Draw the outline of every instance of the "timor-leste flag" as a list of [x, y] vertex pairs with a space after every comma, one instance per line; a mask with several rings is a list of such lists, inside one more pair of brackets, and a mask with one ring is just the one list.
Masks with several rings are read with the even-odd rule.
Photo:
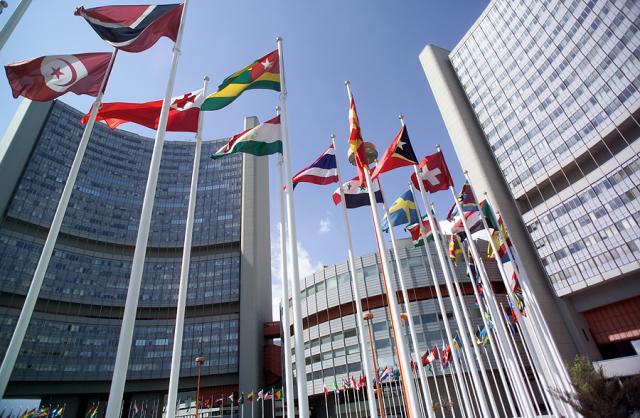
[[[163, 100], [141, 103], [128, 103], [122, 102], [102, 103], [98, 112], [96, 120], [105, 122], [112, 130], [124, 123], [131, 122], [153, 129], [157, 129], [161, 111]], [[200, 89], [171, 99], [169, 110], [166, 130], [174, 132], [197, 132], [200, 107], [204, 97], [204, 90]], [[82, 125], [88, 122], [90, 112], [81, 119]]]
[[366, 183], [364, 169], [368, 170], [369, 168], [368, 162], [365, 149], [354, 99], [352, 94], [350, 98], [349, 121], [350, 129], [349, 142], [350, 152], [354, 155], [354, 159], [358, 174], [358, 178], [362, 187]]
[[207, 97], [202, 105], [201, 109], [205, 111], [219, 110], [230, 104], [246, 90], [255, 89], [263, 89], [280, 91], [280, 68], [278, 51], [275, 50], [260, 58], [254, 62], [229, 76], [218, 86], [218, 90]]
[[406, 126], [403, 125], [401, 129], [383, 155], [378, 164], [372, 173], [372, 180], [374, 180], [382, 173], [401, 167], [418, 164], [418, 159], [412, 147], [408, 134]]

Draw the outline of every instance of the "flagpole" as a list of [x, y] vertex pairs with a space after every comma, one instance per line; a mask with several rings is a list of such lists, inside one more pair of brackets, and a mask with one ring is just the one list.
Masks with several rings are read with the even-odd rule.
[[327, 392], [325, 389], [324, 394], [325, 406], [326, 418], [329, 418], [328, 404], [327, 397]]
[[142, 208], [128, 289], [111, 385], [105, 418], [117, 418], [117, 409], [123, 397], [124, 389], [129, 361], [132, 340], [138, 303], [153, 207], [168, 118], [169, 108], [175, 80], [185, 22], [187, 8], [189, 0], [184, 0], [180, 24], [174, 48], [169, 75], [154, 144]]
[[[490, 343], [494, 349], [494, 355], [500, 376], [504, 385], [505, 392], [512, 415], [515, 416], [516, 412], [507, 383], [508, 382], [505, 376], [502, 368], [503, 364], [502, 360], [499, 354], [499, 348], [496, 343], [494, 334], [495, 330], [490, 325], [490, 320], [487, 320], [487, 313], [484, 305], [483, 298], [478, 294], [476, 278], [470, 267], [470, 263], [467, 254], [460, 242], [460, 246], [469, 277], [471, 278], [474, 295], [477, 300], [483, 323], [487, 330], [487, 333]], [[488, 365], [491, 370], [491, 364], [489, 361]], [[499, 388], [498, 390], [498, 394], [500, 397]], [[469, 236], [468, 239], [472, 239]]]
[[[500, 386], [494, 372], [493, 367], [491, 367], [491, 361], [486, 348], [483, 341], [481, 341], [483, 351], [486, 360], [489, 365], [489, 368], [492, 378], [501, 406], [502, 411], [505, 417], [507, 416], [507, 411], [504, 402], [503, 398], [500, 391]], [[503, 385], [506, 394], [508, 392], [509, 388], [505, 385]], [[512, 408], [511, 412], [514, 417], [516, 414]], [[479, 333], [480, 331], [479, 327], [475, 328]], [[487, 334], [489, 334], [488, 327], [487, 329]]]
[[[431, 253], [427, 236], [422, 224], [422, 217], [418, 205], [415, 206], [420, 220], [419, 225], [425, 248], [434, 287], [436, 292], [440, 313], [443, 319], [442, 323], [444, 324], [446, 337], [449, 345], [453, 348], [453, 337], [451, 331], [443, 298]], [[428, 218], [441, 267], [444, 277], [448, 277], [446, 265], [442, 259], [443, 251], [435, 237], [438, 230], [435, 226], [436, 221], [430, 209], [429, 201], [425, 191], [423, 182], [417, 166], [413, 166], [421, 196]], [[471, 417], [471, 402], [468, 393], [463, 392], [462, 397], [467, 414]], [[453, 306], [454, 295], [447, 285], [448, 293]], [[458, 360], [454, 355], [452, 360], [457, 364]], [[456, 373], [461, 372], [456, 367]], [[462, 376], [458, 375], [459, 379]]]
[[[472, 238], [472, 234], [467, 223], [460, 203], [452, 186], [449, 184], [449, 189], [452, 194], [457, 210], [460, 215], [463, 226], [468, 239], [468, 244], [471, 250], [474, 260], [481, 260], [478, 251]], [[499, 318], [499, 313], [495, 303], [495, 298], [492, 290], [490, 286], [490, 282], [483, 265], [481, 263], [477, 268], [483, 283], [483, 288], [487, 295], [488, 304], [493, 318]], [[506, 332], [501, 321], [496, 321], [498, 332], [502, 335], [506, 352], [506, 360], [509, 368], [513, 370], [517, 370], [517, 366], [515, 362], [515, 356], [511, 347], [508, 343]], [[535, 416], [530, 400], [526, 396], [526, 391], [520, 375], [515, 379], [516, 391], [522, 398], [522, 402], [524, 409], [523, 414], [530, 416]], [[439, 152], [439, 146], [436, 146]]]
[[[379, 221], [378, 209], [376, 203], [375, 195], [372, 188], [372, 182], [369, 170], [365, 167], [364, 171], [371, 207], [375, 231], [379, 246], [379, 252], [383, 270], [383, 279], [386, 292], [387, 301], [391, 315], [391, 319], [394, 336], [394, 340], [397, 348], [401, 373], [403, 374], [410, 369], [407, 353], [407, 346], [402, 332], [400, 328], [401, 321], [396, 292], [395, 287], [391, 280], [391, 271], [387, 256], [386, 248]], [[407, 387], [407, 399], [409, 406], [410, 418], [415, 418], [419, 417], [419, 410], [417, 402], [417, 396], [415, 388], [412, 383], [409, 381], [405, 383]], [[352, 97], [349, 81], [345, 81], [348, 95], [351, 101]]]
[[[391, 242], [398, 279], [400, 286], [407, 316], [407, 320], [409, 327], [410, 338], [412, 343], [416, 361], [420, 362], [419, 348], [411, 308], [409, 296], [407, 291], [401, 264], [394, 231], [389, 215], [389, 210], [385, 193], [379, 176], [377, 179], [382, 196], [384, 213], [388, 223], [388, 230]], [[431, 398], [426, 381], [426, 377], [422, 369], [419, 374], [422, 382], [422, 396], [431, 402]], [[428, 418], [435, 418], [435, 415], [431, 409], [428, 413]], [[403, 383], [406, 379], [403, 376]], [[405, 125], [401, 117], [402, 124]]]
[[287, 110], [287, 91], [285, 81], [283, 46], [283, 38], [277, 37], [277, 43], [279, 56], [281, 92], [280, 99], [282, 112], [281, 117], [281, 122], [283, 149], [283, 156], [286, 179], [286, 188], [285, 195], [287, 207], [287, 221], [292, 272], [291, 278], [292, 286], [293, 323], [294, 327], [296, 367], [296, 375], [299, 413], [301, 418], [309, 418], [309, 411], [307, 385], [304, 352], [302, 313], [300, 299], [299, 272], [297, 241], [293, 195], [293, 191], [288, 133]]
[[5, 392], [34, 310], [57, 239], [79, 171], [96, 119], [118, 49], [114, 49], [109, 62], [104, 76], [101, 82], [99, 90], [90, 112], [90, 116], [82, 135], [64, 187], [61, 195], [35, 271], [21, 311], [13, 333], [0, 367], [0, 400], [4, 397]]
[[[201, 110], [198, 117], [198, 130], [196, 136], [193, 167], [185, 231], [178, 299], [171, 364], [170, 377], [167, 402], [167, 417], [175, 417], [177, 396], [180, 373], [183, 335], [189, 276], [192, 240], [200, 162], [202, 141], [203, 122], [204, 116]], [[206, 97], [206, 90], [209, 77], [205, 76], [203, 80], [203, 96]]]
[[[362, 303], [357, 283], [355, 261], [350, 224], [346, 205], [340, 168], [337, 156], [338, 155], [335, 138], [335, 134], [331, 134], [331, 139], [336, 156], [336, 165], [339, 187], [345, 232], [347, 243], [348, 257], [352, 291], [356, 309], [356, 322], [360, 347], [362, 363], [367, 382], [371, 381], [373, 377], [367, 353], [367, 347], [364, 328]], [[371, 418], [374, 418], [378, 416], [377, 406], [375, 400], [375, 395], [374, 388], [367, 385], [368, 404]]]
[[295, 403], [293, 377], [291, 363], [290, 321], [289, 312], [289, 280], [287, 256], [286, 229], [285, 204], [285, 182], [283, 170], [283, 158], [281, 154], [278, 158], [278, 168], [280, 187], [280, 230], [279, 232], [281, 255], [282, 287], [282, 318], [284, 358], [285, 379], [287, 404], [287, 418], [294, 418], [295, 414]]

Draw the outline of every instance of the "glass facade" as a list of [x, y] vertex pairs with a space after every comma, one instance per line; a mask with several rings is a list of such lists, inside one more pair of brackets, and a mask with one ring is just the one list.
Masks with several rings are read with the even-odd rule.
[[553, 287], [560, 296], [624, 272], [640, 260], [640, 161], [637, 149], [640, 101], [640, 5], [637, 1], [575, 0], [520, 1], [494, 0], [449, 56], [451, 62], [508, 186], [518, 205]]
[[[109, 380], [112, 374], [144, 192], [153, 144], [152, 139], [96, 124], [89, 143], [40, 295], [39, 305], [30, 324], [11, 379], [24, 381]], [[194, 357], [203, 355], [207, 360], [202, 369], [203, 375], [238, 373], [240, 274], [240, 248], [242, 157], [238, 155], [215, 161], [208, 158], [225, 140], [203, 141], [196, 210], [183, 345], [181, 376], [196, 376]], [[28, 289], [83, 129], [79, 122], [83, 114], [60, 102], [55, 102], [37, 140], [0, 225], [0, 291], [5, 302], [0, 311], [0, 352], [8, 345], [23, 298]], [[181, 261], [194, 151], [194, 141], [167, 141], [164, 146], [144, 270], [128, 378], [133, 379], [168, 378], [169, 374]]]
[[[303, 332], [308, 388], [310, 395], [323, 393], [323, 387], [332, 388], [334, 381], [341, 385], [344, 379], [351, 377], [358, 379], [364, 372], [361, 365], [359, 342], [353, 304], [353, 296], [347, 262], [324, 268], [301, 280], [303, 317], [311, 324]], [[409, 296], [418, 299], [410, 304], [421, 353], [436, 345], [441, 348], [446, 338], [441, 316], [427, 263], [424, 247], [414, 249], [408, 240], [399, 241], [401, 263]], [[373, 313], [372, 327], [378, 366], [381, 370], [387, 366], [396, 368], [397, 359], [387, 306], [368, 309], [365, 302], [362, 308]], [[356, 277], [361, 298], [375, 298], [384, 295], [380, 260], [376, 253], [356, 258]], [[464, 296], [473, 326], [482, 327], [482, 321], [474, 296]], [[454, 335], [457, 329], [449, 299], [445, 298], [446, 316]], [[465, 265], [461, 260], [456, 268], [460, 282], [467, 282]], [[400, 290], [393, 255], [389, 250], [389, 258], [394, 266], [394, 277], [396, 289]], [[488, 272], [496, 280], [498, 276], [494, 265], [488, 264]], [[436, 269], [439, 282], [445, 284], [438, 262]], [[338, 311], [337, 318], [330, 314], [327, 321], [326, 311]], [[410, 345], [408, 327], [405, 331], [406, 342]], [[432, 247], [432, 258], [437, 261], [437, 252]], [[426, 287], [428, 297], [418, 296]], [[346, 306], [350, 309], [347, 314], [339, 310]], [[295, 342], [293, 336], [290, 343], [295, 351]], [[295, 367], [295, 355], [291, 360]], [[369, 341], [368, 335], [364, 338]]]

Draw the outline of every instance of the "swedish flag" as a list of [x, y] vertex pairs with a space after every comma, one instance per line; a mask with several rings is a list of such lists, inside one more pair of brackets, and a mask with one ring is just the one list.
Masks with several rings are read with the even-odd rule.
[[[392, 227], [405, 224], [411, 224], [419, 222], [419, 219], [412, 193], [410, 190], [400, 196], [389, 209], [389, 219]], [[386, 217], [383, 220], [383, 230], [388, 231], [389, 227], [389, 223]]]

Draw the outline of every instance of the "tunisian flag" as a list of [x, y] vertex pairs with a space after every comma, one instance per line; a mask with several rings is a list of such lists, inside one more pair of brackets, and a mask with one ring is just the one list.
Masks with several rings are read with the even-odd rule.
[[[132, 122], [153, 129], [157, 129], [161, 111], [163, 100], [158, 100], [144, 103], [127, 103], [123, 102], [103, 103], [101, 106], [96, 119], [98, 121], [103, 120], [113, 130], [123, 123]], [[200, 89], [171, 99], [168, 118], [167, 131], [180, 132], [197, 132], [198, 126], [198, 119], [200, 108], [204, 98], [204, 90]], [[86, 124], [91, 113], [87, 113], [81, 120], [81, 124]]]
[[99, 91], [101, 82], [107, 71], [112, 53], [83, 53], [81, 54], [44, 56], [5, 65], [5, 70], [14, 98], [22, 96], [35, 101], [50, 101], [70, 91], [78, 95], [85, 94], [96, 97]]

